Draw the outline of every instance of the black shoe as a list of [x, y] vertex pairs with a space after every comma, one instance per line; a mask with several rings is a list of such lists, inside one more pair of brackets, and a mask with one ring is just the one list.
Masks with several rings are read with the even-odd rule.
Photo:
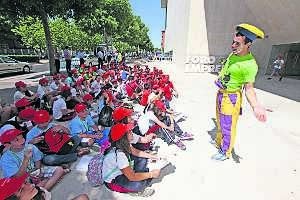
[[266, 79], [270, 80], [273, 78], [270, 77]]

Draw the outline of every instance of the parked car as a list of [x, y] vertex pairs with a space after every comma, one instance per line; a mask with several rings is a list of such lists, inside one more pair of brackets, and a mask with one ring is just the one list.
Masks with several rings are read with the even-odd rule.
[[29, 63], [25, 62], [21, 62], [7, 56], [0, 56], [0, 74], [15, 72], [20, 72], [27, 73], [31, 72], [32, 68], [32, 67]]
[[87, 56], [83, 59], [85, 59], [85, 63], [87, 64], [92, 63], [92, 65], [97, 65], [98, 63], [98, 58], [96, 56], [90, 54], [86, 55]]
[[[85, 62], [86, 65], [90, 65], [88, 64], [92, 63], [92, 65], [96, 65], [98, 64], [98, 60], [96, 56], [90, 54], [86, 54], [83, 58], [84, 58]], [[81, 60], [77, 57], [73, 57], [72, 60], [72, 66], [79, 66], [80, 61], [78, 60]]]

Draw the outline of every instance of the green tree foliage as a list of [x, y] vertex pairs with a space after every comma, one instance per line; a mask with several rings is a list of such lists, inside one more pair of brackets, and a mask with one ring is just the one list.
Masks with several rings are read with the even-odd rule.
[[40, 19], [43, 27], [46, 40], [46, 44], [50, 61], [50, 71], [52, 74], [56, 72], [54, 65], [54, 52], [52, 43], [52, 39], [49, 24], [49, 19], [52, 18], [61, 16], [67, 18], [78, 18], [83, 14], [87, 12], [92, 12], [97, 6], [99, 0], [65, 0], [61, 1], [53, 0], [41, 0], [37, 1], [33, 0], [0, 0], [0, 12], [1, 16], [8, 16], [14, 18], [25, 17], [30, 16], [34, 18], [36, 17]]
[[14, 33], [21, 36], [22, 40], [27, 46], [31, 46], [35, 48], [41, 48], [46, 46], [50, 60], [50, 72], [55, 74], [54, 59], [54, 47], [61, 49], [63, 47], [67, 45], [75, 49], [85, 49], [94, 47], [103, 41], [115, 45], [121, 51], [133, 51], [139, 49], [152, 50], [153, 46], [148, 35], [148, 29], [138, 16], [134, 16], [129, 0], [66, 0], [62, 1], [52, 0], [0, 0], [0, 16], [8, 16], [9, 18], [20, 22], [19, 26], [14, 29]]
[[8, 15], [1, 15], [0, 18], [0, 43], [5, 43], [5, 40], [13, 40], [17, 39], [17, 38], [13, 32], [11, 30], [14, 26], [15, 25]]
[[46, 45], [45, 36], [43, 29], [42, 23], [37, 19], [32, 17], [28, 17], [20, 20], [19, 25], [13, 29], [11, 30], [15, 33], [20, 36], [22, 41], [26, 46], [31, 47], [38, 49], [45, 49]]
[[[55, 18], [57, 19], [50, 20], [49, 24], [52, 37], [53, 46], [58, 49], [62, 49], [66, 46], [69, 46], [75, 49], [91, 50], [97, 44], [101, 43], [103, 37], [99, 34], [95, 34], [91, 36], [85, 32], [79, 27], [75, 24], [74, 20], [67, 21], [61, 18]], [[46, 46], [46, 41], [41, 21], [37, 18], [29, 17], [21, 19], [19, 25], [12, 31], [19, 35], [20, 35], [23, 42], [26, 46], [35, 48], [44, 49]]]
[[101, 0], [97, 8], [93, 13], [89, 13], [78, 21], [78, 24], [86, 30], [89, 34], [96, 33], [101, 33], [104, 37], [104, 41], [107, 43], [111, 43], [120, 51], [137, 50], [138, 46], [140, 49], [153, 50], [153, 44], [152, 44], [148, 34], [149, 30], [142, 21], [140, 17], [134, 15], [130, 4], [128, 0]]

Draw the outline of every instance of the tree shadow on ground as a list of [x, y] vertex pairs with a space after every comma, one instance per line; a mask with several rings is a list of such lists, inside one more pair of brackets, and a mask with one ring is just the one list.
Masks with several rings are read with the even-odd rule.
[[[217, 133], [217, 122], [215, 118], [211, 118], [211, 120], [212, 120], [214, 124], [214, 128], [211, 130], [207, 131], [210, 137], [211, 137], [211, 141], [215, 141]], [[236, 163], [240, 163], [240, 159], [241, 159], [243, 158], [236, 153], [234, 148], [233, 147], [231, 154], [232, 152], [232, 158]]]

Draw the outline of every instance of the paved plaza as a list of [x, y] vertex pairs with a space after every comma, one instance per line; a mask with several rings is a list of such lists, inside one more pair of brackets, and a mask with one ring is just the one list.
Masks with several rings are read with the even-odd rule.
[[[172, 164], [163, 170], [161, 178], [155, 181], [152, 186], [155, 190], [155, 194], [147, 199], [159, 200], [178, 199], [204, 199], [215, 200], [220, 199], [241, 200], [295, 200], [300, 199], [300, 134], [299, 127], [300, 121], [299, 80], [285, 79], [280, 83], [274, 80], [268, 81], [263, 77], [258, 77], [259, 88], [265, 88], [264, 90], [256, 89], [259, 101], [269, 110], [266, 123], [261, 123], [256, 120], [245, 98], [243, 104], [243, 114], [240, 119], [238, 125], [237, 139], [232, 159], [222, 162], [216, 162], [209, 158], [217, 151], [209, 142], [211, 137], [215, 134], [215, 101], [216, 89], [213, 83], [216, 76], [208, 73], [185, 73], [184, 69], [167, 62], [149, 63], [150, 66], [157, 66], [169, 74], [179, 92], [179, 98], [175, 100], [173, 104], [176, 110], [184, 112], [188, 117], [186, 121], [179, 123], [183, 128], [195, 135], [195, 140], [185, 142], [188, 149], [184, 152], [173, 146], [168, 146], [158, 141], [160, 154], [168, 157]], [[99, 188], [90, 187], [84, 172], [76, 170], [76, 166], [80, 160], [72, 166], [73, 170], [52, 190], [52, 199], [69, 199], [80, 193], [87, 193], [91, 199], [100, 200], [113, 200], [140, 199], [138, 197], [110, 192], [105, 187]], [[39, 77], [42, 73], [0, 79], [1, 91], [1, 97], [6, 96], [8, 102], [14, 93], [12, 88], [15, 81], [21, 79], [33, 86], [37, 84], [34, 76]], [[289, 89], [288, 93], [293, 96], [289, 99], [269, 92], [268, 87], [274, 90], [282, 88]]]

